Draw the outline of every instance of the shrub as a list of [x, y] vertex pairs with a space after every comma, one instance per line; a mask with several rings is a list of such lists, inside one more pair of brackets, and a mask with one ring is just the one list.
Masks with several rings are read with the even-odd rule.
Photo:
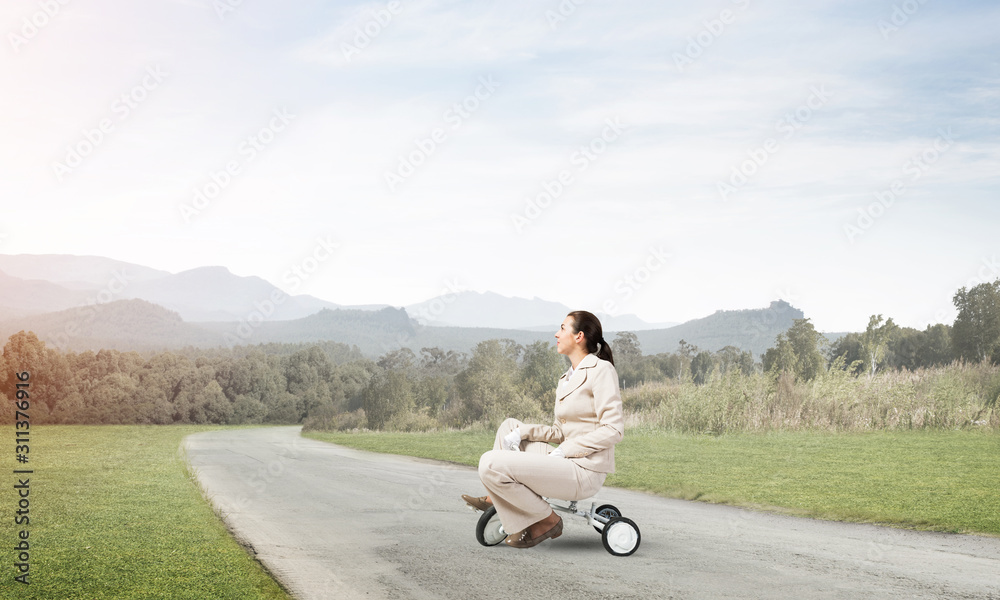
[[851, 375], [851, 370], [838, 365], [807, 381], [798, 380], [788, 373], [742, 375], [738, 371], [715, 377], [699, 387], [692, 382], [647, 384], [625, 390], [623, 398], [630, 426], [687, 432], [719, 434], [740, 431], [812, 430], [847, 431], [977, 428], [1000, 429], [997, 405], [1000, 400], [1000, 367], [986, 363], [971, 365], [956, 363], [950, 366], [906, 371], [883, 371], [872, 377]]

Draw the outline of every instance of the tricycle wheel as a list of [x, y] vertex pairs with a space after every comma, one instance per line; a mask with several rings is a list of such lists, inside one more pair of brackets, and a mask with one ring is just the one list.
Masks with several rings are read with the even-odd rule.
[[480, 516], [476, 529], [476, 537], [478, 542], [484, 546], [494, 546], [504, 541], [508, 535], [504, 530], [496, 511], [495, 507], [491, 506]]
[[[594, 511], [595, 515], [599, 515], [609, 520], [616, 517], [621, 517], [622, 515], [618, 508], [609, 504], [601, 505]], [[594, 528], [598, 533], [602, 533], [603, 527], [594, 526]]]
[[602, 532], [602, 541], [606, 550], [614, 556], [628, 556], [634, 553], [640, 545], [641, 537], [638, 527], [632, 520], [624, 517], [614, 517], [606, 524]]

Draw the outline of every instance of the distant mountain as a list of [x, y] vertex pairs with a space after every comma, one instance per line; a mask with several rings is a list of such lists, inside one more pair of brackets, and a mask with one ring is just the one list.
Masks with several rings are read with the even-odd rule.
[[318, 313], [299, 319], [283, 321], [269, 320], [260, 315], [239, 321], [187, 323], [175, 312], [139, 299], [129, 299], [93, 306], [79, 307], [46, 314], [0, 320], [0, 347], [12, 335], [22, 330], [34, 331], [46, 344], [64, 351], [78, 351], [106, 349], [149, 351], [175, 349], [187, 347], [206, 348], [248, 346], [263, 344], [305, 344], [332, 341], [355, 346], [367, 356], [376, 357], [401, 347], [409, 348], [418, 354], [423, 347], [433, 347], [469, 353], [479, 341], [494, 338], [509, 338], [525, 345], [540, 339], [550, 341], [551, 334], [484, 328], [424, 327], [412, 320], [403, 309], [385, 308], [375, 311], [351, 309], [323, 309]]
[[[0, 335], [8, 336], [22, 329], [33, 330], [42, 338], [68, 349], [156, 349], [332, 341], [353, 345], [372, 357], [403, 346], [418, 352], [425, 346], [470, 353], [478, 342], [493, 338], [509, 338], [526, 345], [539, 340], [552, 344], [554, 332], [571, 307], [540, 299], [509, 298], [495, 293], [457, 292], [403, 308], [378, 306], [344, 307], [307, 295], [290, 296], [260, 277], [240, 277], [223, 267], [201, 267], [176, 274], [100, 257], [53, 255], [0, 255]], [[804, 313], [779, 299], [764, 309], [725, 311], [677, 325], [649, 324], [633, 315], [599, 315], [609, 341], [619, 331], [635, 331], [644, 354], [675, 352], [681, 339], [704, 350], [716, 351], [728, 345], [751, 351], [757, 359]]]
[[46, 314], [0, 321], [0, 336], [5, 341], [12, 335], [22, 330], [33, 331], [47, 345], [65, 351], [78, 351], [106, 349], [145, 351], [179, 347], [188, 345], [204, 347], [221, 345], [212, 334], [195, 325], [184, 322], [178, 314], [156, 305], [142, 300], [122, 300], [99, 305], [78, 307]]
[[735, 346], [745, 351], [752, 351], [755, 359], [759, 359], [767, 349], [774, 345], [776, 337], [794, 324], [794, 320], [804, 318], [804, 313], [783, 300], [778, 300], [771, 303], [769, 307], [762, 309], [719, 311], [707, 317], [689, 321], [673, 327], [661, 330], [636, 332], [643, 354], [655, 354], [676, 351], [681, 340], [705, 350], [715, 352], [728, 345]]
[[[490, 328], [544, 332], [554, 332], [568, 313], [575, 309], [562, 304], [537, 298], [529, 299], [503, 296], [492, 292], [463, 291], [437, 297], [422, 303], [405, 306], [407, 313], [422, 325], [442, 327]], [[611, 316], [597, 312], [605, 331], [629, 330], [633, 331], [672, 326], [676, 323], [658, 324], [646, 323], [634, 315]]]
[[108, 258], [93, 256], [59, 255], [0, 255], [0, 270], [12, 276], [29, 280], [42, 280], [58, 284], [63, 288], [72, 289], [98, 290], [106, 287], [122, 274], [130, 281], [140, 282], [156, 279], [170, 275], [168, 272]]
[[377, 356], [405, 345], [415, 337], [414, 323], [403, 309], [386, 308], [376, 311], [349, 309], [324, 309], [315, 314], [299, 319], [286, 321], [256, 320], [245, 320], [238, 323], [226, 322], [198, 323], [199, 327], [211, 332], [220, 345], [253, 345], [261, 343], [306, 343], [322, 341], [333, 341], [356, 346], [365, 354]]
[[245, 277], [234, 275], [226, 267], [202, 267], [148, 281], [128, 282], [119, 297], [144, 299], [175, 311], [187, 321], [228, 321], [245, 319], [256, 312], [268, 312], [267, 318], [271, 320], [286, 320], [302, 318], [325, 308], [337, 308], [337, 305], [309, 296], [290, 296], [275, 286], [258, 277]]
[[289, 295], [259, 277], [239, 277], [223, 267], [202, 267], [176, 274], [101, 257], [62, 255], [0, 255], [0, 272], [7, 274], [0, 277], [0, 312], [0, 320], [6, 314], [12, 316], [55, 311], [125, 299], [142, 299], [176, 312], [186, 321], [236, 321], [247, 318], [259, 311], [266, 311], [268, 320], [288, 320], [302, 318], [326, 308], [338, 308], [338, 305], [307, 295]]
[[[265, 344], [294, 344], [332, 341], [354, 346], [367, 356], [376, 357], [401, 347], [409, 348], [418, 354], [422, 348], [434, 347], [468, 353], [480, 342], [488, 339], [507, 338], [524, 345], [536, 342], [554, 343], [552, 327], [542, 331], [480, 327], [425, 326], [418, 323], [401, 308], [385, 308], [375, 311], [351, 309], [325, 309], [301, 319], [276, 320], [258, 311], [237, 321], [185, 322], [178, 313], [139, 299], [131, 299], [49, 313], [0, 320], [0, 342], [21, 329], [35, 331], [43, 341], [65, 350], [79, 351], [106, 348], [124, 350], [161, 350], [186, 347], [207, 348]], [[804, 313], [785, 302], [776, 300], [766, 309], [723, 311], [667, 329], [636, 332], [644, 355], [676, 351], [681, 338], [703, 350], [716, 351], [728, 345], [751, 351], [757, 359], [772, 346], [777, 335], [787, 330]]]
[[[51, 255], [22, 255], [0, 255], [0, 301], [0, 318], [37, 314], [126, 299], [142, 299], [176, 312], [187, 322], [230, 322], [253, 318], [262, 313], [268, 322], [301, 319], [325, 309], [382, 310], [388, 305], [342, 306], [308, 295], [289, 295], [258, 276], [237, 276], [222, 266], [205, 266], [175, 274], [135, 264], [97, 256]], [[507, 297], [491, 292], [481, 293], [466, 291], [438, 297], [406, 307], [407, 313], [423, 326], [429, 326], [553, 332], [572, 308], [562, 304], [537, 298], [528, 299]], [[633, 315], [607, 315], [598, 313], [607, 332], [623, 330], [638, 331], [667, 327], [675, 323], [650, 324]]]
[[87, 293], [83, 291], [69, 289], [47, 281], [17, 277], [0, 270], [0, 320], [7, 317], [56, 311], [86, 303]]

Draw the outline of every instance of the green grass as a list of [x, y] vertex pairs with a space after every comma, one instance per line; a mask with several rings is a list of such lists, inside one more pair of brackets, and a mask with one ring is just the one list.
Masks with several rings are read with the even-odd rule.
[[[39, 599], [141, 599], [285, 599], [290, 598], [247, 552], [238, 545], [201, 495], [178, 450], [181, 439], [189, 434], [219, 427], [173, 426], [40, 426], [32, 429], [29, 466], [36, 471], [30, 478], [30, 585], [13, 582], [16, 535], [22, 527], [14, 525], [13, 515], [17, 501], [13, 494], [14, 475], [8, 469], [0, 499], [0, 507], [6, 515], [0, 526], [0, 543], [4, 576], [0, 584], [0, 598]], [[12, 445], [7, 464], [14, 465]]]
[[[606, 484], [652, 492], [664, 496], [758, 508], [826, 519], [879, 523], [940, 531], [1000, 534], [1000, 437], [990, 433], [951, 431], [841, 433], [789, 432], [714, 436], [648, 432], [629, 433], [616, 450], [617, 471]], [[492, 446], [492, 432], [452, 432], [417, 434], [308, 432], [308, 437], [368, 450], [411, 455], [475, 465], [481, 453]]]

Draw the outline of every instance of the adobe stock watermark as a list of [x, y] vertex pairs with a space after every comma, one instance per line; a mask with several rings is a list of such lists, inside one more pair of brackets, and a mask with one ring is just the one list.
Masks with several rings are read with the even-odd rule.
[[[738, 165], [732, 167], [728, 180], [717, 181], [717, 189], [723, 201], [727, 201], [729, 197], [743, 189], [775, 153], [781, 149], [781, 141], [774, 137], [768, 137], [761, 144], [747, 151], [747, 158]], [[779, 134], [783, 134], [783, 140], [787, 142], [792, 139], [815, 114], [820, 109], [828, 103], [833, 93], [827, 90], [824, 83], [817, 86], [810, 86], [808, 97], [796, 108], [785, 113], [775, 124], [775, 131]]]
[[519, 233], [523, 233], [529, 224], [538, 218], [576, 182], [576, 178], [588, 170], [628, 129], [622, 125], [619, 117], [605, 119], [603, 131], [588, 142], [579, 146], [569, 157], [570, 168], [560, 170], [554, 177], [543, 180], [540, 186], [542, 190], [533, 197], [525, 197], [525, 208], [510, 215], [515, 230]]
[[342, 29], [351, 36], [351, 40], [341, 42], [340, 47], [344, 60], [350, 62], [368, 48], [377, 37], [392, 23], [394, 18], [402, 12], [402, 3], [396, 0], [392, 0], [383, 7], [376, 10], [370, 10], [358, 17], [353, 24], [353, 33], [350, 25]]
[[236, 157], [226, 162], [222, 169], [211, 171], [208, 176], [209, 180], [196, 189], [190, 202], [179, 204], [180, 214], [186, 224], [192, 223], [194, 219], [209, 208], [212, 204], [243, 170], [245, 166], [255, 160], [259, 154], [275, 141], [279, 133], [283, 132], [296, 116], [288, 112], [285, 107], [273, 109], [271, 117], [266, 125], [240, 142], [236, 149]]
[[897, 546], [892, 543], [895, 535], [888, 531], [875, 533], [866, 540], [861, 539], [857, 540], [858, 546], [849, 554], [851, 563], [858, 569], [874, 574], [882, 574], [888, 565]]
[[42, 30], [46, 28], [59, 13], [63, 7], [69, 4], [70, 0], [42, 0], [37, 2], [39, 9], [22, 19], [19, 29], [8, 33], [8, 39], [15, 54], [19, 54], [21, 49], [34, 39]]
[[449, 305], [453, 303], [457, 298], [458, 294], [467, 291], [467, 288], [456, 279], [452, 280], [445, 280], [445, 287], [441, 290], [440, 294], [425, 305], [416, 310], [415, 318], [424, 323], [429, 323], [434, 321], [446, 312]]
[[92, 128], [81, 129], [81, 140], [67, 146], [63, 160], [53, 162], [52, 167], [57, 180], [61, 182], [107, 141], [108, 137], [119, 125], [130, 117], [139, 106], [147, 100], [151, 92], [159, 87], [169, 74], [163, 71], [160, 65], [147, 66], [140, 82], [118, 96], [110, 105], [111, 116], [103, 118]]
[[[696, 34], [688, 37], [684, 52], [675, 52], [671, 55], [678, 72], [683, 72], [685, 68], [692, 65], [701, 57], [710, 46], [726, 32], [728, 27], [736, 22], [738, 13], [726, 7], [716, 17], [702, 22], [702, 27]], [[750, 0], [731, 0], [743, 12], [750, 6]]]
[[750, 521], [752, 526], [754, 517], [747, 511], [740, 509], [736, 509], [735, 512], [730, 512], [726, 521], [727, 531], [725, 535], [726, 538], [732, 538], [740, 536], [746, 522]]
[[852, 244], [872, 228], [876, 222], [895, 204], [896, 200], [908, 191], [908, 187], [918, 180], [953, 146], [955, 141], [951, 128], [938, 130], [938, 135], [933, 142], [922, 151], [909, 159], [902, 165], [902, 173], [909, 177], [901, 177], [894, 180], [883, 190], [874, 192], [875, 201], [864, 207], [856, 208], [858, 215], [853, 222], [846, 223], [843, 227], [845, 235]]
[[[274, 288], [266, 298], [254, 301], [248, 314], [239, 320], [233, 333], [226, 332], [223, 337], [228, 348], [247, 344], [262, 324], [272, 317], [280, 306], [287, 301], [290, 296], [280, 289]], [[281, 279], [288, 287], [289, 291], [293, 293], [318, 272], [324, 264], [333, 258], [340, 245], [329, 235], [317, 237], [314, 245], [305, 257], [297, 260], [285, 270]]]
[[627, 302], [652, 279], [653, 274], [659, 271], [671, 261], [672, 254], [659, 247], [649, 246], [647, 255], [639, 265], [620, 278], [613, 284], [614, 294], [601, 304], [601, 310], [612, 317], [620, 315], [621, 307], [619, 302]]
[[245, 0], [212, 0], [211, 5], [213, 9], [220, 21], [224, 21], [229, 15], [234, 13], [243, 6]]
[[450, 131], [456, 131], [493, 95], [501, 85], [490, 76], [480, 76], [473, 92], [444, 111], [442, 116], [443, 124], [432, 129], [428, 135], [414, 140], [413, 149], [406, 153], [398, 156], [398, 163], [396, 169], [384, 171], [383, 178], [390, 192], [395, 192], [399, 185], [414, 175], [419, 167], [423, 165], [447, 139]]
[[93, 296], [88, 298], [85, 305], [76, 309], [76, 317], [64, 325], [62, 331], [53, 333], [44, 341], [49, 344], [60, 349], [67, 349], [71, 339], [79, 336], [82, 332], [81, 327], [93, 323], [103, 309], [103, 306], [116, 300], [125, 292], [131, 279], [125, 269], [117, 270], [112, 272], [106, 285]]
[[544, 15], [549, 26], [552, 31], [556, 30], [558, 26], [565, 22], [576, 13], [577, 7], [586, 3], [586, 0], [560, 0], [555, 9], [550, 9], [545, 11]]
[[877, 22], [878, 29], [884, 40], [888, 41], [890, 36], [898, 31], [909, 22], [912, 17], [929, 1], [927, 0], [904, 0], [902, 3], [893, 5], [891, 13], [887, 19], [879, 19]]

